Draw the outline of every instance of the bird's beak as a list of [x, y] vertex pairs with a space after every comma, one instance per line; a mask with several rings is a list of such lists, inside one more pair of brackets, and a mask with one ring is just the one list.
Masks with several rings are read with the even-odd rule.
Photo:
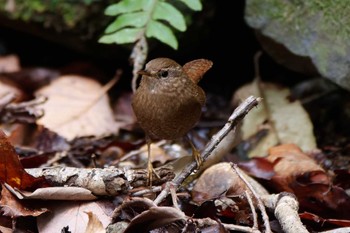
[[139, 70], [137, 73], [140, 75], [152, 76], [150, 73], [144, 70]]

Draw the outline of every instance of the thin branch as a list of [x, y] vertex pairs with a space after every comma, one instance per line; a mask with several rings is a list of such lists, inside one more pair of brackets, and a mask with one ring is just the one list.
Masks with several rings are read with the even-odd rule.
[[130, 56], [130, 59], [133, 64], [133, 72], [132, 70], [133, 75], [132, 82], [131, 87], [132, 85], [132, 91], [135, 92], [137, 88], [137, 81], [139, 76], [137, 72], [142, 69], [146, 61], [148, 52], [148, 46], [146, 38], [144, 36], [140, 38], [133, 48], [132, 52]]
[[[204, 163], [210, 155], [215, 149], [218, 145], [226, 136], [245, 116], [252, 108], [258, 105], [262, 98], [258, 97], [250, 96], [236, 108], [229, 118], [227, 122], [223, 128], [219, 132], [213, 136], [208, 144], [201, 154], [202, 160]], [[194, 172], [197, 167], [197, 161], [192, 161], [194, 162], [188, 164], [179, 175], [175, 177], [173, 181], [171, 186], [176, 190], [189, 175]], [[165, 189], [160, 193], [154, 201], [155, 204], [157, 205], [161, 202], [167, 197], [169, 193], [170, 185], [166, 185]]]
[[245, 195], [247, 199], [249, 204], [252, 211], [253, 219], [253, 229], [258, 229], [258, 224], [257, 215], [254, 204], [253, 203], [252, 199], [249, 192], [246, 189], [245, 194]]
[[232, 163], [232, 166], [234, 170], [235, 170], [237, 174], [241, 179], [247, 186], [252, 193], [256, 199], [258, 203], [258, 206], [260, 210], [264, 221], [265, 231], [268, 233], [272, 233], [271, 228], [269, 222], [269, 218], [266, 212], [265, 206], [264, 205], [259, 196], [252, 186], [246, 179], [239, 170], [238, 166], [237, 165]]
[[[225, 229], [233, 231], [247, 232], [250, 233], [260, 233], [260, 231], [256, 229], [254, 229], [250, 227], [243, 226], [232, 224], [221, 223], [224, 227]], [[205, 218], [201, 219], [193, 219], [194, 223], [195, 222], [200, 226], [211, 225], [215, 225], [219, 224], [218, 222], [210, 218]]]

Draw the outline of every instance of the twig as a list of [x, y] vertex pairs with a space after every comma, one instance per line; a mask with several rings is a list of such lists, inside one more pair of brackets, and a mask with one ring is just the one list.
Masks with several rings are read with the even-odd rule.
[[132, 191], [134, 190], [130, 190], [131, 196], [135, 197], [139, 196], [143, 196], [143, 195], [151, 193], [155, 193], [161, 191], [162, 187], [160, 186], [152, 186], [152, 187], [135, 192]]
[[[244, 232], [253, 233], [260, 233], [260, 231], [256, 229], [254, 229], [250, 227], [243, 226], [232, 224], [221, 223], [224, 227], [224, 228], [228, 230]], [[215, 225], [219, 224], [218, 222], [210, 218], [205, 218], [201, 219], [193, 219], [193, 221], [197, 223], [200, 226], [211, 225]]]
[[[252, 108], [258, 105], [261, 100], [261, 97], [256, 97], [250, 96], [236, 108], [229, 118], [228, 121], [222, 129], [218, 133], [213, 136], [208, 144], [201, 154], [202, 160], [204, 163], [208, 157], [217, 146], [223, 139], [245, 116]], [[173, 181], [171, 187], [172, 185], [176, 191], [182, 183], [197, 167], [197, 163], [198, 162], [194, 161], [188, 164], [179, 175], [175, 177]], [[155, 204], [157, 205], [165, 199], [168, 195], [170, 186], [166, 185], [165, 189], [160, 193], [154, 201]]]
[[0, 111], [1, 111], [0, 118], [0, 122], [6, 123], [11, 122], [27, 123], [31, 123], [35, 122], [38, 118], [42, 117], [44, 113], [44, 111], [38, 107], [46, 101], [47, 101], [47, 98], [42, 96], [29, 101], [28, 101], [17, 103], [9, 103], [4, 106], [1, 106], [3, 102], [11, 100], [11, 102], [14, 100], [13, 97], [9, 96], [4, 96], [5, 100], [0, 101]]
[[290, 233], [298, 232], [299, 233], [307, 233], [309, 232], [302, 223], [298, 214], [298, 210], [299, 206], [298, 202], [294, 194], [283, 192], [276, 195], [270, 195], [262, 196], [261, 198], [267, 208], [273, 209], [275, 215], [283, 230], [283, 232]]
[[16, 99], [16, 95], [15, 94], [11, 92], [8, 92], [4, 94], [5, 95], [0, 96], [0, 111], [4, 108], [10, 103]]
[[176, 209], [181, 210], [177, 200], [177, 196], [176, 191], [174, 187], [170, 187], [170, 191], [172, 199], [173, 205]]
[[247, 186], [252, 193], [256, 199], [258, 203], [258, 206], [260, 210], [264, 221], [265, 231], [265, 232], [270, 233], [272, 233], [271, 228], [269, 222], [269, 218], [266, 212], [265, 206], [264, 205], [259, 196], [252, 186], [246, 179], [239, 170], [237, 164], [233, 164], [232, 162], [232, 166], [234, 170], [235, 170], [237, 174], [241, 179]]
[[253, 229], [258, 229], [257, 213], [256, 212], [255, 207], [253, 203], [252, 199], [249, 192], [246, 189], [245, 194], [245, 195], [247, 199], [249, 204], [252, 211], [253, 219]]
[[133, 65], [133, 69], [132, 74], [133, 72], [132, 85], [131, 84], [133, 93], [134, 92], [136, 91], [137, 81], [137, 80], [139, 76], [137, 73], [140, 69], [141, 70], [144, 65], [147, 58], [148, 50], [148, 46], [145, 36], [141, 37], [135, 45], [130, 56], [130, 58], [132, 61]]

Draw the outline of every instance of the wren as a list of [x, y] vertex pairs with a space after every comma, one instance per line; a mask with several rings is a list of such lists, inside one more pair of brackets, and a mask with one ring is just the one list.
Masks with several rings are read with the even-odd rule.
[[[144, 130], [148, 148], [148, 179], [150, 186], [152, 182], [152, 173], [153, 169], [150, 156], [150, 145], [152, 141], [161, 139], [172, 140], [178, 139], [185, 136], [194, 126], [200, 118], [206, 99], [205, 91], [197, 84], [205, 73], [211, 68], [213, 63], [209, 60], [203, 59], [199, 59], [191, 61], [182, 66], [173, 60], [168, 58], [157, 58], [150, 61], [146, 64], [145, 69], [138, 72], [142, 77], [140, 84], [133, 96], [132, 101], [132, 107], [140, 127]], [[202, 161], [200, 155], [189, 139], [192, 149], [192, 153], [199, 167]]]

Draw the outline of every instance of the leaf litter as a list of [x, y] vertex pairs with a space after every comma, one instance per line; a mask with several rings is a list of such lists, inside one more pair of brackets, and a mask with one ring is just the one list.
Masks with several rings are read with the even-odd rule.
[[[334, 147], [318, 147], [318, 137], [314, 135], [315, 117], [310, 117], [301, 100], [290, 101], [291, 90], [278, 84], [265, 82], [258, 79], [238, 89], [233, 95], [232, 102], [226, 104], [231, 110], [249, 95], [262, 96], [264, 100], [244, 118], [241, 125], [237, 125], [235, 136], [229, 145], [224, 145], [216, 160], [189, 177], [177, 191], [169, 188], [171, 195], [156, 205], [153, 201], [158, 192], [168, 187], [166, 182], [182, 175], [182, 169], [188, 162], [190, 147], [182, 142], [165, 142], [159, 145], [154, 162], [158, 174], [164, 178], [151, 189], [147, 187], [142, 148], [145, 144], [130, 107], [130, 93], [121, 94], [117, 99], [110, 99], [106, 88], [92, 77], [81, 75], [60, 75], [60, 71], [46, 70], [40, 85], [27, 89], [20, 85], [6, 84], [18, 82], [32, 71], [20, 68], [19, 59], [15, 56], [0, 58], [0, 65], [4, 78], [0, 80], [0, 99], [5, 101], [0, 111], [0, 120], [4, 115], [4, 111], [12, 102], [12, 94], [18, 104], [31, 100], [29, 96], [45, 95], [48, 101], [34, 106], [44, 110], [44, 116], [33, 116], [34, 121], [17, 123], [2, 120], [0, 143], [0, 178], [2, 185], [0, 204], [4, 220], [1, 229], [9, 230], [9, 223], [20, 216], [35, 217], [37, 232], [51, 232], [65, 229], [74, 232], [116, 232], [120, 231], [137, 232], [145, 230], [145, 225], [150, 230], [184, 232], [213, 229], [224, 233], [230, 230], [249, 231], [253, 225], [260, 229], [266, 229], [271, 225], [273, 232], [280, 232], [281, 222], [276, 226], [271, 223], [277, 220], [269, 209], [270, 220], [257, 218], [256, 208], [260, 210], [259, 201], [272, 200], [272, 194], [280, 195], [284, 192], [292, 193], [298, 201], [300, 219], [310, 229], [329, 229], [349, 226], [348, 221], [349, 198], [347, 192], [348, 167], [343, 161], [341, 169], [335, 169], [335, 163], [331, 165], [325, 161], [338, 161], [321, 152], [332, 152], [336, 159], [347, 154], [346, 150], [338, 150]], [[194, 132], [202, 148], [220, 128], [220, 124], [208, 124], [213, 121], [222, 122], [226, 110], [217, 109], [206, 119], [212, 109], [207, 109]], [[114, 187], [126, 187], [117, 192], [107, 192], [93, 195], [90, 200], [82, 194], [92, 195], [88, 187], [95, 181], [96, 175], [106, 171], [106, 179], [102, 179], [103, 189], [110, 190], [109, 183]], [[57, 179], [70, 169], [77, 169], [67, 178], [68, 183], [40, 175], [32, 175], [35, 168], [48, 172], [55, 168], [56, 172]], [[237, 163], [241, 169], [238, 176], [231, 162]], [[84, 168], [87, 179], [78, 181]], [[31, 107], [24, 110], [31, 114]], [[16, 230], [24, 227], [18, 224]], [[248, 181], [244, 181], [241, 176], [246, 177]], [[122, 158], [130, 153], [131, 157]], [[350, 143], [343, 139], [343, 144]], [[176, 152], [181, 147], [181, 153]], [[322, 228], [322, 223], [328, 223]]]

